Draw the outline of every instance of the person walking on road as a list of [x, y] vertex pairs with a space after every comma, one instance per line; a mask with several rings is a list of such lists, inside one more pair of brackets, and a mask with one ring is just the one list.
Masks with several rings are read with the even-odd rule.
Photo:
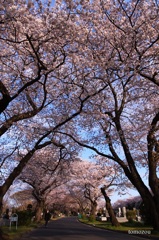
[[47, 225], [50, 219], [51, 219], [51, 215], [48, 209], [47, 212], [45, 214], [45, 227], [47, 227]]

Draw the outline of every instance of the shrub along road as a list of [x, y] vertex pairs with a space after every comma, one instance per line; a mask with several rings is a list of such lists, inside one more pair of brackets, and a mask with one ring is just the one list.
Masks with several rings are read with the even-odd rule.
[[[67, 218], [62, 218], [58, 220], [54, 221], [50, 221], [47, 228], [43, 227], [41, 227], [20, 238], [20, 240], [72, 240], [102, 240], [121, 240], [125, 239], [130, 240], [137, 240], [145, 239], [146, 236], [139, 235], [137, 236], [132, 236], [131, 234], [127, 234], [111, 231], [101, 229], [87, 225], [83, 224], [78, 221], [76, 217], [69, 217]], [[147, 236], [147, 239], [152, 239], [151, 237]]]

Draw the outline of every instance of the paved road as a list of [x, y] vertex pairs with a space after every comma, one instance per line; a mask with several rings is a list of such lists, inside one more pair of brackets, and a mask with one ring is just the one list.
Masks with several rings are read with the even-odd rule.
[[111, 231], [104, 230], [90, 226], [83, 224], [79, 222], [78, 221], [76, 217], [69, 217], [67, 218], [62, 218], [58, 220], [49, 222], [48, 226], [47, 228], [41, 227], [37, 229], [26, 235], [20, 240], [73, 240], [125, 240], [123, 239], [130, 240], [139, 240], [145, 239], [138, 236], [134, 236], [127, 234], [119, 233]]

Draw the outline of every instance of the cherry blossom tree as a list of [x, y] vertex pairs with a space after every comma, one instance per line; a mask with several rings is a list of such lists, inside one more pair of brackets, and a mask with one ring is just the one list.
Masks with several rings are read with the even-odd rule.
[[[159, 206], [158, 149], [158, 123], [159, 119], [158, 104], [158, 90], [159, 80], [158, 63], [159, 40], [158, 29], [159, 17], [158, 10], [159, 2], [154, 0], [146, 1], [142, 0], [130, 1], [123, 1], [117, 0], [109, 1], [74, 1], [69, 1], [64, 1], [71, 14], [77, 14], [80, 22], [87, 28], [87, 34], [80, 40], [83, 47], [83, 54], [81, 54], [81, 61], [85, 67], [85, 72], [88, 73], [92, 70], [92, 75], [87, 74], [87, 82], [88, 88], [94, 84], [95, 77], [97, 82], [101, 80], [106, 86], [105, 90], [101, 92], [93, 99], [85, 104], [83, 113], [79, 122], [82, 132], [86, 131], [86, 134], [80, 134], [78, 138], [72, 131], [66, 133], [81, 145], [93, 150], [98, 154], [118, 163], [127, 177], [138, 191], [142, 197], [148, 218], [153, 225], [154, 229], [159, 229]], [[148, 175], [148, 187], [143, 180], [140, 172], [140, 168], [144, 168]], [[80, 68], [80, 64], [76, 63], [76, 68]]]
[[67, 216], [70, 214], [77, 214], [77, 213], [79, 210], [79, 206], [76, 200], [70, 193], [67, 187], [67, 183], [65, 183], [54, 189], [50, 192], [48, 197], [46, 201], [46, 203], [48, 207], [51, 211], [53, 214], [53, 216], [58, 216], [62, 214]]
[[[75, 162], [72, 167], [72, 175], [70, 180], [67, 185], [70, 190], [71, 195], [75, 198], [79, 205], [80, 207], [81, 205], [81, 198], [79, 202], [79, 191], [81, 195], [83, 193], [83, 197], [88, 200], [90, 204], [90, 215], [91, 215], [95, 218], [98, 202], [102, 196], [100, 188], [105, 184], [106, 188], [111, 187], [114, 169], [110, 166], [111, 167], [105, 166], [106, 167], [91, 162], [85, 161], [78, 161], [80, 162]], [[81, 209], [83, 210], [83, 206]]]
[[70, 186], [68, 187], [69, 193], [69, 194], [74, 201], [76, 205], [77, 204], [78, 205], [77, 212], [83, 215], [86, 215], [88, 211], [88, 209], [90, 209], [91, 208], [90, 203], [90, 201], [85, 197], [83, 193], [83, 189], [81, 190], [82, 189], [78, 186], [73, 186], [72, 190]]
[[[32, 195], [32, 188], [27, 186], [27, 187], [25, 186], [24, 188], [24, 185], [22, 190], [17, 189], [19, 190], [15, 192], [10, 194], [8, 199], [13, 202], [9, 207], [13, 206], [14, 209], [22, 210], [26, 210], [29, 204], [30, 206], [35, 205], [35, 200]], [[16, 183], [15, 186], [17, 187]], [[9, 200], [8, 202], [9, 205]]]
[[28, 184], [32, 187], [32, 194], [34, 198], [35, 198], [37, 202], [36, 211], [36, 221], [40, 221], [41, 219], [42, 214], [47, 207], [46, 204], [48, 198], [50, 193], [54, 190], [52, 189], [60, 188], [60, 186], [66, 183], [69, 179], [69, 165], [73, 158], [74, 162], [76, 159], [75, 153], [74, 149], [73, 151], [67, 149], [54, 147], [48, 147], [43, 150], [43, 149], [35, 154], [29, 163], [24, 169], [21, 174], [19, 178], [24, 182]]
[[[2, 179], [0, 189], [1, 193], [0, 200], [0, 208], [1, 210], [3, 197], [15, 179], [21, 172], [25, 166], [37, 150], [44, 148], [49, 145], [61, 146], [59, 137], [54, 135], [55, 130], [62, 127], [79, 115], [83, 108], [85, 101], [104, 89], [104, 85], [97, 88], [92, 88], [86, 93], [80, 81], [85, 75], [85, 73], [76, 74], [75, 63], [76, 52], [80, 51], [79, 47], [80, 31], [83, 31], [80, 25], [74, 23], [68, 12], [63, 10], [57, 1], [56, 7], [52, 8], [49, 0], [47, 4], [42, 1], [6, 0], [2, 6], [1, 10], [0, 29], [1, 33], [0, 44], [1, 51], [0, 55], [1, 67], [0, 92], [0, 107], [1, 117], [0, 121], [1, 161], [1, 169]], [[6, 172], [8, 164], [10, 164], [10, 170]], [[72, 129], [73, 125], [70, 123]]]
[[[0, 82], [0, 106], [1, 117], [0, 122], [2, 177], [0, 204], [4, 195], [13, 181], [17, 177], [34, 153], [38, 150], [52, 144], [60, 147], [63, 138], [67, 135], [82, 146], [92, 149], [98, 154], [117, 163], [123, 170], [126, 176], [138, 191], [143, 199], [147, 214], [153, 225], [154, 229], [159, 229], [159, 216], [158, 141], [158, 123], [159, 119], [158, 102], [159, 69], [158, 64], [159, 39], [158, 30], [159, 17], [158, 10], [159, 4], [158, 0], [134, 0], [128, 1], [122, 0], [73, 1], [69, 0], [61, 1], [56, 1], [56, 7], [52, 8], [42, 1], [6, 0], [2, 6], [0, 17], [0, 29], [1, 33], [0, 44], [1, 77]], [[4, 168], [8, 160], [14, 162], [10, 173], [4, 174]], [[148, 175], [148, 187], [143, 180], [140, 171], [144, 167]]]

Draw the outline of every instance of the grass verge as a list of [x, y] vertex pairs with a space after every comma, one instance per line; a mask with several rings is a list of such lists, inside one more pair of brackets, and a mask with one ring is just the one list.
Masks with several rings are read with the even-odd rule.
[[112, 226], [110, 222], [106, 222], [94, 221], [90, 221], [87, 219], [80, 219], [79, 218], [80, 222], [91, 225], [97, 227], [109, 230], [118, 231], [128, 233], [130, 232], [132, 234], [138, 233], [145, 234], [152, 236], [154, 236], [159, 237], [159, 232], [155, 232], [151, 226], [147, 226], [139, 222], [134, 222], [130, 223], [128, 222], [122, 223], [121, 222], [119, 227]]
[[[19, 226], [18, 225], [17, 230], [15, 226], [12, 226], [11, 229], [8, 227], [7, 226], [1, 227], [3, 234], [4, 240], [18, 240], [20, 239], [22, 235], [26, 234], [35, 229], [44, 224], [44, 223], [43, 219], [40, 223], [33, 223], [27, 226]], [[59, 219], [59, 217], [57, 218], [51, 219], [54, 220]], [[0, 239], [1, 240], [1, 237]]]
[[39, 226], [38, 224], [32, 224], [28, 226], [18, 226], [16, 230], [15, 226], [12, 226], [11, 229], [8, 227], [7, 226], [3, 227], [2, 228], [3, 234], [5, 239], [9, 240], [13, 240], [20, 239], [20, 238], [22, 235], [31, 231]]

